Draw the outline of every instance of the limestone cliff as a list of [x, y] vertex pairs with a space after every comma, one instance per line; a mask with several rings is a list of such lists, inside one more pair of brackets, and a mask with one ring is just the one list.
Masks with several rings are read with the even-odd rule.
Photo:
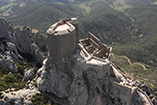
[[[39, 90], [43, 92], [54, 101], [62, 105], [145, 105], [150, 105], [152, 104], [146, 96], [140, 91], [135, 87], [133, 85], [133, 81], [125, 76], [111, 64], [103, 64], [103, 63], [96, 60], [97, 63], [93, 64], [89, 62], [86, 62], [85, 60], [78, 57], [78, 58], [74, 55], [75, 56], [59, 59], [55, 59], [55, 58], [50, 56], [50, 57], [45, 60], [42, 67], [38, 72], [38, 76], [39, 76], [37, 81]], [[76, 55], [80, 53], [78, 51]]]
[[49, 56], [44, 60], [43, 65], [38, 71], [37, 85], [38, 89], [42, 92], [48, 97], [55, 102], [62, 105], [152, 105], [152, 103], [149, 98], [146, 94], [136, 87], [134, 85], [134, 81], [130, 78], [129, 78], [116, 66], [107, 58], [102, 59], [97, 57], [93, 56], [87, 52], [86, 51], [84, 47], [83, 47], [80, 42], [77, 47], [77, 51], [73, 54], [66, 57], [59, 58], [54, 56]]

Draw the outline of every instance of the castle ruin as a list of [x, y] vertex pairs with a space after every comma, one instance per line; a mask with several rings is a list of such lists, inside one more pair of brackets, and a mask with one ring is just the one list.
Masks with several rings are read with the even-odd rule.
[[[121, 104], [128, 105], [152, 105], [152, 103], [148, 96], [142, 91], [138, 88], [134, 86], [133, 80], [122, 72], [120, 68], [115, 65], [111, 62], [112, 48], [107, 46], [100, 41], [96, 36], [89, 32], [88, 37], [84, 39], [78, 40], [78, 20], [75, 18], [68, 19], [62, 20], [54, 24], [49, 28], [47, 32], [48, 36], [47, 45], [50, 55], [50, 57], [45, 60], [42, 68], [38, 71], [44, 76], [39, 76], [38, 79], [39, 90], [43, 92], [53, 93], [58, 97], [59, 101], [54, 99], [58, 103], [66, 105], [106, 105], [110, 104], [111, 105], [116, 105], [112, 103], [113, 99], [115, 103], [120, 103], [117, 105], [123, 105]], [[62, 102], [62, 98], [67, 97], [66, 101]], [[52, 59], [56, 57], [58, 59]], [[97, 104], [98, 101], [101, 104]]]
[[[48, 38], [47, 46], [49, 50], [51, 55], [58, 57], [64, 57], [73, 54], [76, 50], [78, 46], [83, 48], [83, 50], [85, 54], [82, 53], [82, 56], [86, 59], [90, 57], [95, 57], [93, 58], [98, 59], [102, 61], [103, 61], [106, 59], [110, 60], [111, 58], [112, 47], [108, 47], [99, 40], [96, 36], [89, 32], [88, 34], [88, 38], [84, 39], [78, 40], [78, 20], [75, 18], [70, 18], [72, 19], [68, 19], [62, 20], [54, 24], [47, 30]], [[86, 55], [88, 56], [85, 56]]]

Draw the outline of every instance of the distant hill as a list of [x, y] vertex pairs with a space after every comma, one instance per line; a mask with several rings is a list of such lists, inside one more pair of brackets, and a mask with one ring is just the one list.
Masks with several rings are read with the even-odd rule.
[[60, 20], [60, 19], [72, 17], [80, 16], [82, 15], [80, 11], [82, 11], [80, 7], [79, 9], [78, 7], [71, 4], [67, 4], [51, 3], [44, 2], [40, 1], [41, 2], [37, 2], [27, 1], [29, 2], [25, 2], [25, 6], [21, 7], [18, 6], [14, 7], [14, 11], [7, 19], [13, 23], [17, 24], [18, 25], [23, 26], [27, 25], [33, 28], [35, 28], [41, 31], [41, 32], [45, 32], [48, 28], [49, 26], [55, 22]]
[[[27, 1], [26, 3], [25, 1], [25, 6], [21, 7], [18, 5], [14, 7], [13, 11], [7, 19], [13, 23], [22, 26], [28, 25], [29, 26], [37, 29], [44, 33], [45, 33], [49, 26], [60, 19], [74, 17], [78, 17], [80, 21], [80, 31], [81, 29], [80, 36], [81, 38], [85, 36], [89, 30], [95, 34], [100, 34], [98, 37], [102, 39], [102, 41], [110, 43], [124, 43], [128, 41], [137, 37], [139, 33], [135, 26], [132, 23], [132, 22], [129, 17], [124, 14], [114, 10], [105, 2], [103, 1], [97, 1], [87, 2], [79, 4], [59, 3], [55, 2], [51, 3], [46, 3], [49, 1], [40, 1], [36, 2], [32, 1]], [[89, 7], [85, 9], [82, 5], [86, 6], [87, 4], [88, 6]]]
[[[82, 30], [81, 30], [83, 34], [88, 33], [86, 32], [90, 31], [99, 37], [103, 42], [108, 43], [127, 43], [128, 41], [132, 41], [132, 40], [137, 38], [140, 33], [129, 17], [123, 13], [115, 10], [110, 7], [106, 2], [98, 1], [100, 2], [96, 2], [89, 5], [91, 9], [87, 18], [83, 19], [81, 22], [81, 26], [80, 26]], [[98, 6], [95, 6], [96, 5]]]

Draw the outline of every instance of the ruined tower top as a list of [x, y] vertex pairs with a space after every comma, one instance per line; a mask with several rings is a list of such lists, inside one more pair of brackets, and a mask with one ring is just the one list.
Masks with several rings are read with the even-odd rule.
[[50, 53], [52, 55], [56, 57], [60, 57], [59, 58], [68, 56], [68, 55], [72, 54], [75, 50], [78, 40], [78, 33], [77, 28], [78, 30], [77, 26], [78, 22], [76, 18], [70, 18], [72, 19], [68, 19], [62, 20], [54, 24], [47, 30], [48, 38], [47, 46]]
[[75, 31], [75, 27], [71, 24], [65, 20], [62, 20], [54, 24], [47, 30], [47, 34], [52, 35], [64, 35], [69, 33], [73, 31], [74, 29]]

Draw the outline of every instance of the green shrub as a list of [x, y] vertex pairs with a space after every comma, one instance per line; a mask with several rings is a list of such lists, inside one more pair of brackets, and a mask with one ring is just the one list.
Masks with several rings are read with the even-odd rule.
[[37, 94], [33, 96], [31, 100], [33, 103], [33, 105], [59, 105], [53, 102], [48, 100], [49, 99], [41, 94], [37, 93]]
[[12, 71], [8, 69], [5, 67], [1, 67], [0, 65], [0, 77], [1, 77], [5, 74], [7, 74]]
[[13, 83], [15, 81], [15, 77], [12, 75], [7, 75], [4, 77], [4, 81], [7, 83]]
[[25, 62], [21, 60], [20, 62], [16, 63], [17, 68], [19, 73], [22, 75], [24, 75], [24, 71], [25, 69], [28, 70], [32, 68], [36, 71], [34, 72], [37, 72], [36, 68], [35, 68], [30, 65], [29, 65]]
[[38, 93], [34, 96], [33, 95], [32, 101], [34, 105], [45, 105], [49, 102], [48, 101], [45, 97]]

